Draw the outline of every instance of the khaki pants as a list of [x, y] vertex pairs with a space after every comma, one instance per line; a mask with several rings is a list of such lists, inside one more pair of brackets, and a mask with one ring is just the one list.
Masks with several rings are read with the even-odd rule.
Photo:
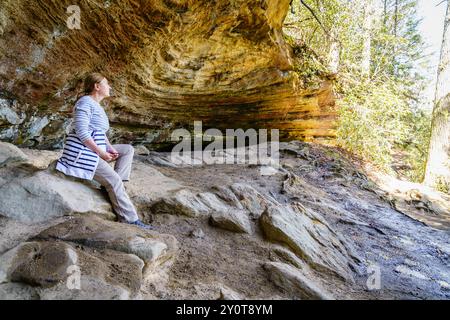
[[100, 158], [95, 174], [93, 178], [95, 180], [105, 187], [111, 201], [114, 210], [118, 216], [119, 221], [133, 222], [139, 219], [135, 208], [125, 190], [123, 181], [127, 181], [130, 179], [131, 169], [134, 153], [134, 148], [128, 144], [113, 144], [112, 146], [116, 149], [120, 156], [115, 160], [114, 170], [108, 162]]

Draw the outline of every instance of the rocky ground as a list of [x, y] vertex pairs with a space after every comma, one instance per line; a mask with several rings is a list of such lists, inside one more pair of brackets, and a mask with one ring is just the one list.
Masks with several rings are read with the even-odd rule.
[[334, 148], [293, 141], [280, 144], [280, 167], [242, 164], [238, 165], [175, 165], [168, 153], [148, 151], [141, 147], [136, 148], [131, 181], [125, 185], [143, 220], [156, 226], [156, 231], [146, 231], [134, 226], [117, 223], [106, 194], [101, 192], [97, 183], [68, 177], [54, 169], [59, 152], [19, 148], [7, 143], [0, 143], [0, 298], [7, 299], [348, 299], [450, 299], [449, 237], [450, 217], [450, 196], [420, 186], [389, 178]]

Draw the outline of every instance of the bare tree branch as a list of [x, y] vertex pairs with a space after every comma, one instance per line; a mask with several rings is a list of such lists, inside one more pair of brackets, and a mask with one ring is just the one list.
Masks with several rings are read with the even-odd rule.
[[[327, 36], [330, 41], [333, 41], [337, 43], [341, 46], [342, 46], [342, 44], [340, 40], [336, 37], [332, 35], [328, 29], [326, 29], [314, 11], [304, 0], [300, 0], [301, 2], [308, 10], [312, 15], [314, 18], [318, 23]], [[448, 0], [444, 0], [446, 1]]]
[[327, 35], [329, 38], [333, 38], [328, 30], [324, 27], [322, 23], [314, 11], [304, 0], [300, 0], [303, 5], [308, 9], [320, 26]]

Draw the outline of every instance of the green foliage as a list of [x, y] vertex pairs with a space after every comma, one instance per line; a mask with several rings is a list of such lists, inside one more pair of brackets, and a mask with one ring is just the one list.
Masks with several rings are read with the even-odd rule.
[[372, 161], [387, 172], [391, 174], [396, 174], [391, 167], [394, 154], [401, 154], [405, 155], [402, 160], [405, 170], [400, 170], [397, 174], [412, 181], [422, 181], [425, 168], [431, 128], [431, 113], [420, 110], [412, 110], [409, 104], [405, 103], [404, 92], [394, 81], [375, 84], [371, 82], [362, 82], [354, 86], [352, 90], [339, 101], [339, 122], [337, 136], [337, 143], [349, 150], [364, 157], [367, 161]]
[[436, 180], [434, 188], [439, 191], [445, 193], [450, 194], [450, 185], [443, 176], [438, 176]]
[[[399, 112], [393, 112], [393, 108], [398, 107], [402, 108], [401, 104], [388, 86], [372, 87], [361, 82], [340, 101], [339, 116], [339, 124], [337, 132], [337, 143], [350, 151], [363, 156], [367, 159], [373, 160], [377, 164], [384, 168], [388, 168], [389, 163], [392, 161], [391, 154], [395, 140], [404, 134], [404, 130], [396, 130], [393, 123], [398, 123], [401, 117]], [[389, 104], [384, 102], [389, 100]]]
[[406, 163], [411, 169], [405, 172], [405, 176], [411, 181], [422, 182], [425, 174], [427, 156], [431, 135], [431, 128], [432, 116], [431, 111], [417, 110], [410, 113], [408, 118], [404, 121], [409, 124], [409, 130], [408, 135], [399, 149], [405, 150], [408, 156], [405, 160]]
[[[339, 125], [337, 131], [337, 144], [361, 156], [391, 174], [398, 174], [413, 181], [421, 181], [424, 172], [430, 136], [431, 114], [420, 108], [424, 103], [423, 94], [426, 83], [426, 79], [417, 68], [417, 64], [427, 65], [428, 61], [422, 55], [424, 44], [418, 30], [418, 19], [416, 14], [417, 0], [373, 0], [374, 10], [370, 14], [372, 26], [368, 33], [363, 27], [367, 15], [367, 1], [359, 0], [303, 0], [315, 14], [297, 0], [293, 0], [292, 4], [296, 14], [289, 14], [285, 22], [284, 32], [289, 35], [291, 43], [307, 47], [317, 55], [316, 61], [323, 61], [322, 67], [332, 60], [331, 53], [332, 44], [339, 44], [339, 71], [335, 89], [338, 97], [339, 113]], [[368, 76], [362, 71], [363, 45], [369, 34], [371, 41], [370, 72]], [[315, 75], [311, 68], [316, 67], [316, 63], [303, 62], [297, 65], [297, 72], [301, 75]], [[395, 172], [392, 167], [401, 154], [402, 170]], [[322, 68], [321, 74], [327, 73]]]
[[295, 58], [294, 69], [298, 75], [300, 79], [305, 87], [313, 87], [315, 84], [320, 83], [327, 74], [327, 69], [324, 63], [321, 58], [306, 45], [297, 41], [291, 36], [285, 34], [284, 36], [287, 43], [289, 43], [293, 50]]

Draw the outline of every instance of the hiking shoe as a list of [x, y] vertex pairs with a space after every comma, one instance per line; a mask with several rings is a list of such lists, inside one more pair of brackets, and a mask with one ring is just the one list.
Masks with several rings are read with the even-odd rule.
[[129, 224], [135, 225], [145, 229], [148, 230], [153, 230], [156, 228], [152, 227], [154, 226], [148, 225], [144, 223], [138, 219], [139, 220], [137, 220], [133, 222], [126, 222]]

